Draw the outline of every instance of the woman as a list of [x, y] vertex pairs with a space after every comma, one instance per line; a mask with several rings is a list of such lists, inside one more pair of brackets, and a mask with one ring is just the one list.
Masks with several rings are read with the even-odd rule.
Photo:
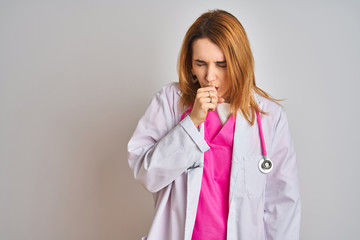
[[[282, 108], [265, 92], [255, 85], [253, 57], [245, 31], [239, 21], [230, 13], [220, 10], [206, 12], [200, 16], [188, 30], [184, 39], [179, 58], [179, 84], [173, 83], [166, 86], [154, 96], [128, 144], [129, 162], [135, 177], [154, 195], [155, 207], [155, 216], [147, 238], [142, 239], [159, 240], [240, 239], [245, 240], [268, 239], [284, 239], [295, 240], [299, 238], [300, 218], [300, 201], [295, 154], [286, 116]], [[267, 162], [267, 154], [272, 161]]]

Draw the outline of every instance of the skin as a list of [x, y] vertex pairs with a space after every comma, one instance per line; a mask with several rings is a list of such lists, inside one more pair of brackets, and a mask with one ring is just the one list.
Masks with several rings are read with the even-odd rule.
[[192, 45], [193, 50], [192, 63], [192, 72], [197, 78], [200, 84], [201, 88], [198, 89], [192, 111], [189, 115], [195, 126], [197, 127], [205, 121], [208, 111], [212, 111], [216, 109], [217, 104], [225, 102], [224, 95], [228, 87], [230, 82], [227, 70], [227, 67], [224, 55], [221, 49], [207, 38], [202, 38], [194, 41]]

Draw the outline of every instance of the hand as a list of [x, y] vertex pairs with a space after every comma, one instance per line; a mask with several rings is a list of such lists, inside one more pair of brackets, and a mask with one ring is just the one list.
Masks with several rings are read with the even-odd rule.
[[209, 87], [200, 88], [198, 89], [192, 111], [189, 115], [195, 126], [198, 127], [199, 125], [205, 121], [208, 111], [213, 111], [215, 110], [218, 103], [222, 103], [226, 101], [222, 98], [218, 96], [216, 88], [212, 86], [207, 86]]

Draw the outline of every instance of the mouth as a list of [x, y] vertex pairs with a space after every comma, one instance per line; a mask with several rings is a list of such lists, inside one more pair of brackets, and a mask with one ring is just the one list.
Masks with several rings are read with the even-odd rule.
[[219, 87], [215, 87], [218, 92]]

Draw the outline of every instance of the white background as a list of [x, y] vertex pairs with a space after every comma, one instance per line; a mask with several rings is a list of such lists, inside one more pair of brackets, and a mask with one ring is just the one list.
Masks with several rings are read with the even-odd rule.
[[147, 233], [152, 219], [152, 197], [133, 178], [127, 163], [126, 145], [140, 118], [154, 93], [167, 83], [177, 81], [177, 57], [183, 37], [187, 29], [202, 12], [219, 7], [232, 13], [243, 23], [248, 34], [255, 58], [257, 84], [275, 97], [287, 99], [281, 104], [286, 108], [297, 151], [302, 199], [302, 240], [319, 240], [357, 239], [360, 234], [359, 220], [360, 208], [359, 165], [359, 133], [360, 41], [360, 4], [356, 1], [307, 1], [300, 3], [293, 1], [147, 1], [143, 0], [127, 1], [67, 1], [10, 1], [0, 0], [0, 240], [87, 240], [138, 239]]

